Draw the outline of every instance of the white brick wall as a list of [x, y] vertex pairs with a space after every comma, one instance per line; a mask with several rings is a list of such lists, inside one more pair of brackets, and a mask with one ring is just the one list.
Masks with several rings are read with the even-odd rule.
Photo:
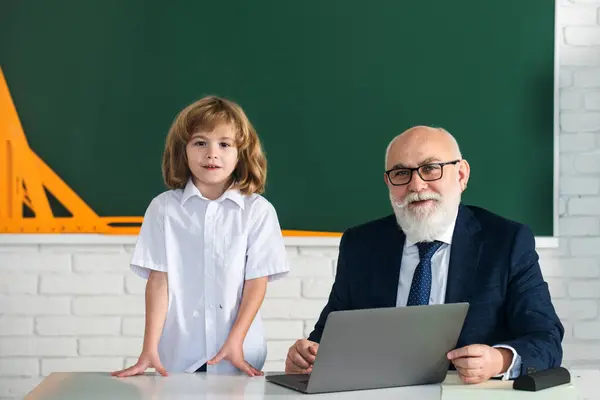
[[12, 336], [25, 335], [25, 336], [33, 334], [33, 330], [34, 322], [33, 317], [4, 316], [0, 316], [0, 336]]
[[574, 71], [573, 75], [574, 77], [574, 86], [582, 88], [596, 88], [600, 87], [600, 68], [592, 68], [578, 71]]
[[540, 250], [543, 273], [549, 282], [557, 311], [565, 326], [564, 353], [564, 365], [576, 367], [600, 367], [600, 319], [599, 315], [600, 293], [600, 111], [600, 0], [562, 0], [558, 18], [563, 42], [560, 48], [560, 166], [559, 189], [561, 200], [559, 225], [560, 239], [560, 250]]
[[[2, 245], [0, 237], [0, 398], [21, 397], [53, 371], [111, 371], [135, 362], [141, 346], [144, 323], [144, 281], [132, 275], [127, 269], [132, 245]], [[560, 47], [560, 164], [560, 248], [540, 250], [542, 270], [549, 283], [556, 308], [565, 326], [565, 366], [600, 368], [600, 19], [600, 0], [561, 0], [559, 14], [562, 43]], [[267, 371], [282, 370], [287, 349], [297, 337], [308, 336], [325, 302], [333, 280], [337, 251], [335, 247], [289, 247], [288, 252], [293, 272], [289, 278], [269, 285], [262, 312], [268, 341]]]
[[36, 318], [35, 333], [41, 336], [76, 336], [119, 335], [121, 332], [121, 318], [117, 317], [77, 317], [73, 316], [61, 317], [51, 317], [53, 316], [43, 317], [41, 316]]

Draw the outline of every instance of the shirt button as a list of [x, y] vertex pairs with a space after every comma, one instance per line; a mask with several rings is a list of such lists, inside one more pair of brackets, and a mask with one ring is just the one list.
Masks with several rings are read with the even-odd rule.
[[213, 305], [211, 303], [209, 306], [209, 309], [213, 309]]
[[198, 311], [194, 311], [193, 314], [194, 317], [198, 317], [199, 316], [199, 312]]

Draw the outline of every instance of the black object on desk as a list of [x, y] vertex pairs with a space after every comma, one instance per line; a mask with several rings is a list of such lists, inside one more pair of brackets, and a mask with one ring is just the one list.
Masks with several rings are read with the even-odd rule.
[[204, 364], [195, 371], [196, 373], [201, 372], [207, 372], [207, 365], [206, 363]]
[[538, 391], [564, 384], [570, 383], [571, 379], [569, 371], [562, 367], [559, 367], [535, 372], [533, 372], [527, 375], [523, 375], [514, 380], [512, 389], [526, 391]]

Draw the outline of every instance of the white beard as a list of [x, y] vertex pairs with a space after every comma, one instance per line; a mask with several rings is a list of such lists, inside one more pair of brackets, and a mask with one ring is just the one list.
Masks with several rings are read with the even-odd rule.
[[[399, 226], [406, 235], [407, 239], [413, 242], [430, 242], [435, 240], [449, 228], [456, 218], [461, 198], [460, 190], [456, 195], [447, 196], [443, 199], [441, 195], [433, 192], [409, 193], [402, 202], [397, 202], [390, 193], [390, 200]], [[407, 206], [412, 202], [421, 200], [434, 200], [433, 204], [412, 209]]]

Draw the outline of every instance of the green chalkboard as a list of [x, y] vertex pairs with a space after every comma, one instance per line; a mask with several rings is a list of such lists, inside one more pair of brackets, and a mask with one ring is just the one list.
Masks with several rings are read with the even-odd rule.
[[365, 1], [356, 0], [244, 1], [59, 0], [50, 2], [23, 1], [5, 2], [0, 18], [0, 61], [31, 147], [101, 216], [141, 216], [152, 197], [164, 190], [160, 169], [164, 140], [172, 119], [183, 106], [209, 93], [227, 97], [242, 105], [261, 137], [270, 163], [266, 196], [276, 207], [283, 229], [337, 231], [391, 213], [383, 178], [385, 146], [397, 134], [418, 123], [444, 127], [456, 136], [473, 171], [464, 201], [530, 225], [538, 236], [553, 235], [553, 138], [554, 2], [541, 0], [483, 1], [479, 0]]

